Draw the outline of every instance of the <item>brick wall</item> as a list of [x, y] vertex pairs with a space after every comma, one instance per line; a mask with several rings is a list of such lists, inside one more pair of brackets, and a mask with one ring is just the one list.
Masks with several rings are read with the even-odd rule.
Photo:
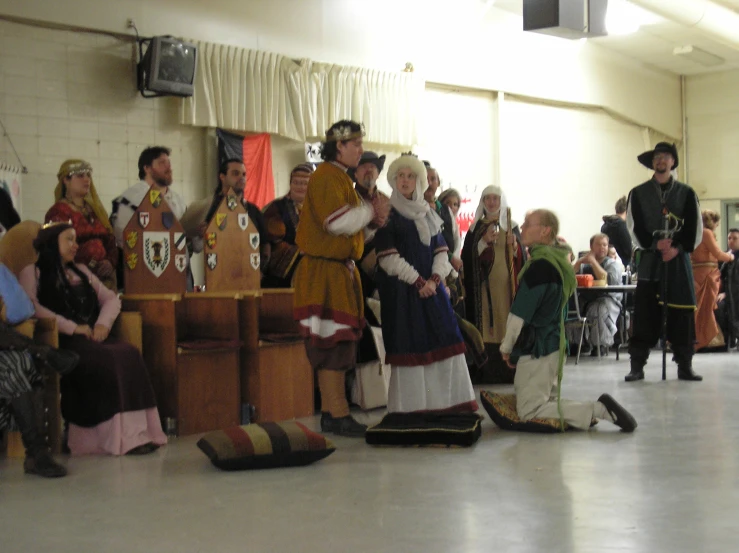
[[[137, 181], [137, 161], [141, 150], [150, 145], [163, 145], [170, 148], [175, 184], [188, 202], [205, 196], [212, 186], [206, 179], [206, 129], [180, 125], [179, 120], [180, 99], [174, 98], [143, 99], [135, 88], [135, 64], [132, 44], [102, 35], [53, 30], [0, 21], [0, 116], [29, 174], [23, 176], [23, 218], [41, 221], [46, 211], [52, 204], [57, 171], [61, 163], [67, 158], [82, 158], [92, 163], [94, 182], [104, 204], [110, 211], [112, 198]], [[18, 165], [7, 139], [0, 136], [0, 161]]]

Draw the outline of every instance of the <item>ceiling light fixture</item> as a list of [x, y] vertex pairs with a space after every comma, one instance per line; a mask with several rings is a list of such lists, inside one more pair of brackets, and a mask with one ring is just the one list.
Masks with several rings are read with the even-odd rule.
[[725, 59], [697, 47], [690, 45], [683, 46], [674, 47], [673, 55], [692, 61], [701, 65], [711, 67], [720, 65], [725, 63]]

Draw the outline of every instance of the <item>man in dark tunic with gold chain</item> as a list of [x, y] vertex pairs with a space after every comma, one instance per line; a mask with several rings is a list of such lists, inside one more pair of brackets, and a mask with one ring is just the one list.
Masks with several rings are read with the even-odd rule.
[[[634, 330], [629, 350], [631, 358], [631, 369], [625, 380], [630, 382], [644, 379], [644, 368], [651, 349], [657, 343], [662, 327], [663, 282], [666, 278], [667, 324], [666, 340], [670, 343], [678, 369], [678, 378], [682, 380], [699, 381], [703, 378], [692, 371], [695, 338], [694, 313], [696, 304], [692, 269], [689, 255], [702, 239], [702, 224], [697, 196], [693, 189], [672, 177], [671, 171], [678, 166], [678, 154], [674, 144], [659, 142], [654, 149], [638, 156], [639, 162], [655, 171], [652, 179], [632, 189], [629, 195], [627, 221], [631, 233], [641, 251], [635, 297]], [[672, 231], [669, 236], [665, 234], [665, 220]]]

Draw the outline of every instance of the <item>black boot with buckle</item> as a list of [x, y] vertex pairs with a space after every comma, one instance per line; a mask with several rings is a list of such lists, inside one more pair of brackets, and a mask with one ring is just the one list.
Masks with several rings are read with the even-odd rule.
[[50, 454], [44, 438], [40, 431], [37, 421], [35, 404], [32, 392], [28, 392], [10, 401], [13, 412], [13, 416], [21, 432], [22, 439], [26, 452], [26, 457], [24, 463], [24, 472], [28, 474], [36, 474], [43, 477], [50, 478], [64, 477], [68, 471], [62, 466], [55, 462]]

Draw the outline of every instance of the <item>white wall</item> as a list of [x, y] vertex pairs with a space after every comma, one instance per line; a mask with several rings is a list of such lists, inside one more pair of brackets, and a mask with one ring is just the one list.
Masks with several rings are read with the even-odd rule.
[[717, 234], [720, 243], [726, 245], [727, 223], [721, 210], [721, 200], [739, 200], [739, 172], [736, 167], [739, 156], [739, 70], [723, 72], [686, 78], [686, 104], [688, 139], [688, 182], [697, 192], [701, 200], [701, 207], [715, 210], [723, 215]]
[[62, 3], [52, 0], [0, 0], [0, 14], [75, 26], [124, 33], [127, 18], [134, 18], [142, 35], [167, 34], [267, 50], [299, 58], [399, 71], [408, 60], [427, 81], [491, 90], [500, 90], [527, 96], [606, 107], [628, 119], [678, 138], [681, 134], [680, 89], [677, 76], [644, 67], [617, 54], [598, 47], [521, 31], [521, 17], [492, 8], [483, 13], [485, 3], [477, 0], [376, 0], [370, 4], [360, 0], [209, 0], [68, 0]]
[[[44, 29], [35, 29], [23, 25], [0, 21], [0, 114], [11, 139], [29, 173], [23, 176], [23, 217], [40, 221], [52, 203], [57, 171], [65, 159], [76, 157], [85, 159], [93, 165], [93, 179], [104, 204], [110, 210], [112, 199], [138, 180], [137, 163], [140, 152], [147, 146], [161, 144], [171, 148], [175, 184], [189, 201], [201, 196], [206, 186], [204, 156], [205, 130], [179, 125], [179, 102], [172, 98], [145, 100], [135, 91], [131, 46], [112, 38]], [[0, 159], [17, 165], [9, 140], [0, 136]]]

